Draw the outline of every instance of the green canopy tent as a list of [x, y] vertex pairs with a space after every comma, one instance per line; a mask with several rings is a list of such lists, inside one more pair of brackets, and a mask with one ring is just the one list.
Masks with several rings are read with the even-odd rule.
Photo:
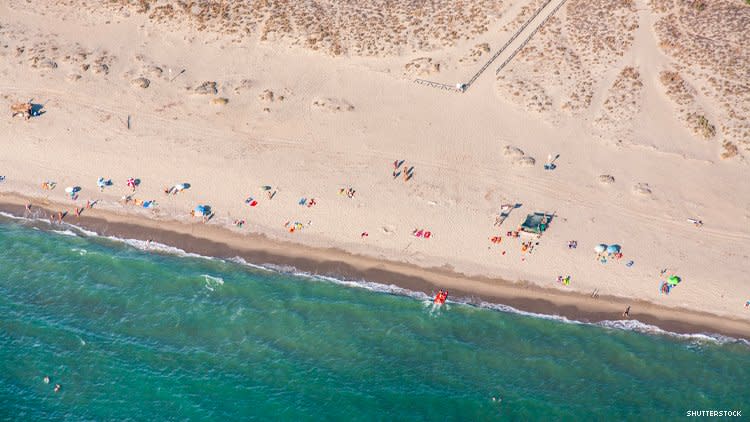
[[535, 212], [535, 213], [527, 215], [526, 219], [519, 229], [522, 231], [528, 233], [540, 235], [547, 229], [554, 216], [553, 214], [542, 213], [540, 212]]

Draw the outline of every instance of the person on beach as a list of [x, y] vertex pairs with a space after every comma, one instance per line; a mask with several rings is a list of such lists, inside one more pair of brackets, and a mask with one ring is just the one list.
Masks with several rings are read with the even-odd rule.
[[75, 209], [75, 213], [77, 217], [81, 217], [80, 216], [83, 210], [83, 208], [76, 207]]
[[29, 203], [25, 205], [25, 209], [27, 213], [30, 213], [31, 211], [32, 204], [30, 203]]
[[631, 307], [629, 304], [626, 309], [622, 314], [623, 318], [625, 318], [629, 319], [629, 314]]

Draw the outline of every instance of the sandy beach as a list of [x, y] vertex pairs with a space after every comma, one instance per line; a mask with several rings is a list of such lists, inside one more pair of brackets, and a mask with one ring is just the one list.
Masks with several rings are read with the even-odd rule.
[[442, 268], [426, 268], [406, 263], [400, 263], [352, 254], [340, 249], [312, 247], [272, 240], [262, 235], [240, 234], [214, 226], [198, 223], [190, 224], [142, 218], [92, 208], [84, 212], [80, 217], [70, 214], [64, 217], [65, 225], [57, 223], [47, 224], [47, 218], [55, 218], [56, 210], [65, 208], [65, 204], [45, 202], [33, 206], [29, 213], [24, 206], [35, 202], [29, 198], [11, 194], [2, 194], [0, 198], [0, 211], [11, 215], [39, 220], [41, 229], [65, 229], [70, 224], [101, 235], [122, 239], [134, 239], [178, 247], [186, 252], [204, 256], [231, 259], [241, 258], [246, 262], [268, 265], [278, 268], [354, 281], [368, 281], [433, 295], [438, 289], [450, 289], [452, 300], [479, 305], [490, 303], [510, 306], [523, 311], [539, 314], [560, 316], [575, 321], [594, 323], [623, 320], [622, 311], [630, 305], [632, 319], [678, 334], [712, 333], [750, 340], [750, 328], [746, 321], [683, 308], [668, 308], [641, 300], [598, 295], [586, 296], [578, 293], [546, 288], [527, 282], [512, 282], [497, 278], [471, 277]]
[[[422, 17], [364, 20], [356, 13], [290, 6], [288, 17], [240, 7], [181, 10], [123, 5], [89, 6], [10, 1], [0, 4], [0, 103], [7, 112], [0, 121], [0, 209], [21, 216], [28, 202], [37, 218], [68, 210], [65, 221], [106, 235], [153, 240], [199, 254], [292, 266], [306, 272], [372, 281], [427, 292], [448, 288], [458, 296], [586, 321], [616, 320], [629, 304], [632, 318], [675, 332], [713, 332], [750, 339], [750, 235], [750, 187], [746, 182], [750, 149], [750, 56], [740, 35], [750, 24], [750, 7], [742, 1], [719, 0], [697, 9], [670, 1], [600, 1], [478, 2], [449, 23], [438, 24], [451, 5], [444, 1]], [[540, 238], [508, 236], [534, 211], [555, 215]], [[413, 83], [416, 78], [454, 87], [467, 81], [528, 21], [518, 37], [462, 92]], [[43, 113], [28, 120], [10, 117], [10, 106], [20, 100], [37, 104]], [[596, 257], [595, 246], [620, 244], [623, 257]], [[210, 205], [214, 215], [206, 225], [189, 213], [198, 205]], [[502, 204], [518, 204], [499, 227], [496, 223]], [[659, 288], [671, 274], [682, 280], [666, 295]], [[191, 186], [176, 195], [165, 195], [164, 189], [184, 182]], [[89, 201], [98, 201], [78, 218], [73, 213]], [[97, 187], [99, 177], [112, 180], [112, 186]], [[141, 181], [135, 189], [126, 186], [128, 177]], [[73, 200], [64, 189], [80, 186]], [[568, 286], [557, 282], [558, 276], [570, 275]], [[55, 182], [55, 189], [42, 189], [42, 182]], [[310, 16], [322, 16], [319, 28]], [[150, 209], [142, 201], [157, 201]]]

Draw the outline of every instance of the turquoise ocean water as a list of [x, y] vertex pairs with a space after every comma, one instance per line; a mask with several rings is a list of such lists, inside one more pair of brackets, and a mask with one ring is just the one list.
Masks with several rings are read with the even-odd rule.
[[[4, 220], [0, 225], [0, 420], [407, 420], [682, 420], [687, 410], [714, 409], [741, 410], [750, 417], [750, 346], [741, 342], [637, 333], [629, 330], [569, 323], [454, 303], [435, 311], [424, 297], [384, 293], [324, 280], [264, 270], [239, 263], [144, 251], [123, 242], [94, 237], [59, 234]], [[53, 393], [54, 383], [61, 383], [61, 392]], [[51, 376], [51, 385], [42, 382], [44, 375]]]

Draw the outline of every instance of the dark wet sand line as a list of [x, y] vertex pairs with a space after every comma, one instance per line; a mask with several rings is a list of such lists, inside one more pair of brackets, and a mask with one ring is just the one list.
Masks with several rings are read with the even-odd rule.
[[[600, 296], [596, 299], [584, 294], [543, 288], [528, 283], [478, 277], [469, 277], [440, 268], [423, 268], [410, 264], [380, 260], [350, 253], [337, 249], [316, 248], [280, 241], [274, 241], [258, 234], [240, 234], [209, 224], [188, 224], [170, 220], [160, 220], [117, 213], [96, 209], [85, 210], [79, 218], [71, 211], [64, 221], [105, 236], [153, 241], [176, 247], [195, 254], [223, 258], [241, 257], [249, 263], [289, 266], [306, 273], [353, 280], [365, 280], [421, 292], [431, 295], [438, 289], [450, 288], [452, 298], [459, 298], [475, 304], [485, 302], [507, 305], [523, 311], [551, 315], [557, 315], [583, 322], [596, 322], [622, 319], [622, 311], [631, 304], [631, 318], [675, 333], [714, 333], [750, 340], [750, 323], [703, 312], [661, 306], [642, 300]], [[19, 216], [26, 214], [24, 204], [32, 202], [34, 215], [44, 218], [61, 210], [68, 210], [71, 206], [5, 193], [0, 195], [0, 211]]]

